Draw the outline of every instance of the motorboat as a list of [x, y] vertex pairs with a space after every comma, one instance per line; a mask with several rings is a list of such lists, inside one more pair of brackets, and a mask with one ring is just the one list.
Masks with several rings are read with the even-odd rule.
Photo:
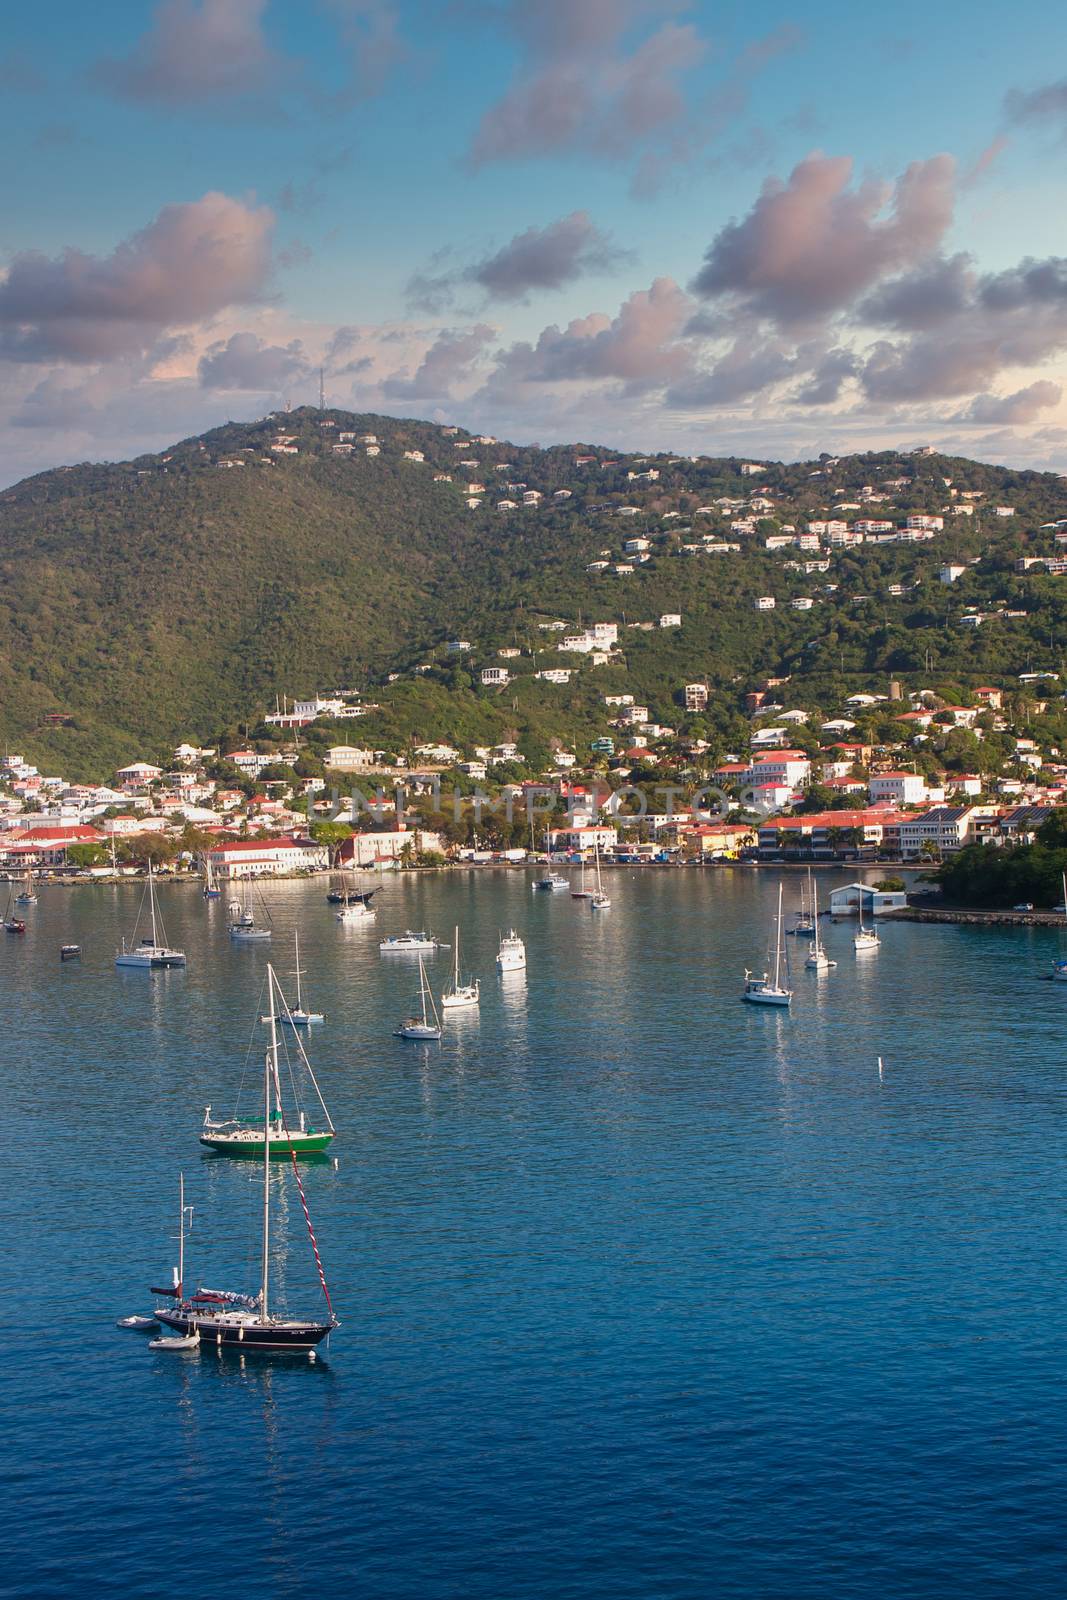
[[434, 953], [441, 943], [434, 935], [408, 930], [401, 935], [390, 936], [380, 942], [379, 948], [381, 953]]
[[523, 941], [512, 928], [501, 939], [496, 963], [499, 972], [522, 970], [526, 968], [526, 949]]

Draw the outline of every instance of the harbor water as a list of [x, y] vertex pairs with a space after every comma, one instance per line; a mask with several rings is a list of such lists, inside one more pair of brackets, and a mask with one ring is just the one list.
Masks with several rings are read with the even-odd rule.
[[[185, 971], [116, 971], [113, 954], [135, 919], [140, 886], [44, 887], [24, 935], [0, 945], [5, 1034], [0, 1069], [4, 1113], [0, 1495], [7, 1508], [3, 1580], [14, 1596], [155, 1595], [179, 1583], [269, 1597], [330, 1593], [405, 1600], [694, 1600], [717, 1597], [1059, 1597], [1067, 1586], [1065, 1022], [1067, 985], [1042, 981], [1061, 945], [1057, 931], [886, 924], [877, 954], [855, 957], [850, 923], [823, 926], [832, 972], [813, 974], [793, 949], [790, 1013], [741, 1005], [743, 968], [764, 968], [778, 883], [773, 872], [617, 869], [605, 875], [612, 910], [531, 889], [534, 873], [489, 870], [387, 877], [368, 923], [340, 926], [321, 880], [267, 884], [271, 944], [231, 944], [225, 903], [164, 882], [158, 896], [170, 942], [187, 950]], [[178, 1173], [193, 1209], [185, 1281], [255, 1292], [262, 1166], [209, 1155], [197, 1143], [204, 1107], [228, 1115], [241, 1077], [261, 1079], [265, 963], [273, 960], [289, 999], [297, 927], [307, 1006], [326, 1014], [308, 1049], [339, 1133], [329, 1159], [300, 1169], [340, 1325], [320, 1359], [153, 1352], [115, 1319], [148, 1308], [177, 1259]], [[463, 969], [482, 979], [480, 1011], [449, 1014], [441, 1044], [409, 1045], [390, 1036], [418, 994], [418, 960], [378, 954], [383, 935], [425, 926], [447, 941], [459, 923]], [[276, 1163], [273, 1292], [278, 1308], [317, 1317], [324, 1308], [291, 1171]], [[501, 979], [493, 967], [500, 934], [512, 925], [527, 942], [528, 972]], [[439, 994], [452, 952], [439, 950], [426, 969]], [[83, 958], [60, 964], [59, 946], [74, 942]]]

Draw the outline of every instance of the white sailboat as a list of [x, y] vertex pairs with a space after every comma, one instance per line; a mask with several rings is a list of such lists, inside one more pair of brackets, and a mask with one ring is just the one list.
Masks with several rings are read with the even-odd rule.
[[476, 979], [464, 985], [460, 983], [459, 942], [458, 924], [455, 929], [454, 938], [455, 961], [452, 987], [442, 992], [441, 1005], [443, 1011], [476, 1008], [480, 1005], [480, 982]]
[[526, 952], [524, 943], [514, 930], [510, 929], [501, 939], [497, 960], [497, 967], [499, 972], [523, 970], [526, 966]]
[[15, 905], [37, 905], [38, 899], [33, 872], [31, 870], [26, 872], [24, 880], [24, 888], [15, 898]]
[[303, 1004], [301, 983], [302, 971], [300, 966], [299, 933], [294, 931], [295, 957], [296, 1006], [290, 1010], [284, 1008], [277, 1016], [277, 1022], [295, 1027], [304, 1027], [325, 1021], [324, 1014], [307, 1010]]
[[783, 932], [782, 919], [783, 888], [780, 881], [775, 929], [775, 959], [773, 981], [765, 971], [762, 977], [756, 977], [747, 968], [745, 972], [745, 985], [742, 996], [743, 1001], [753, 1004], [780, 1007], [789, 1007], [793, 992], [782, 983]]
[[817, 889], [813, 881], [811, 903], [812, 909], [813, 935], [805, 965], [808, 970], [824, 972], [836, 967], [836, 961], [828, 957], [821, 943], [819, 932]]
[[186, 966], [186, 957], [184, 951], [170, 947], [165, 942], [166, 935], [156, 905], [153, 868], [150, 859], [148, 872], [147, 895], [150, 909], [151, 935], [143, 937], [138, 941], [136, 924], [130, 948], [126, 946], [125, 938], [115, 960], [116, 967], [146, 969]]
[[[252, 942], [269, 940], [272, 936], [272, 930], [256, 923], [252, 905], [252, 887], [250, 879], [246, 895], [240, 913], [230, 925], [229, 932], [231, 939], [238, 942]], [[231, 916], [235, 907], [231, 903]]]
[[570, 887], [570, 880], [564, 875], [551, 871], [551, 848], [549, 832], [546, 828], [545, 840], [546, 862], [545, 869], [541, 877], [535, 881], [532, 886], [535, 891], [542, 891], [555, 892], [566, 890]]
[[796, 913], [793, 926], [786, 930], [789, 935], [811, 939], [815, 932], [815, 923], [811, 908], [812, 886], [812, 876], [810, 866], [807, 873], [807, 897], [802, 886], [800, 911]]
[[592, 899], [593, 891], [586, 887], [586, 864], [584, 852], [581, 857], [580, 870], [580, 880], [578, 888], [572, 888], [571, 892], [572, 898], [579, 899]]
[[419, 959], [420, 989], [420, 1013], [406, 1018], [395, 1031], [395, 1036], [409, 1040], [422, 1041], [440, 1040], [442, 1036], [442, 1029], [434, 1000], [426, 979], [424, 962], [420, 954]]
[[857, 906], [859, 922], [857, 930], [853, 937], [854, 950], [857, 955], [869, 952], [876, 952], [880, 947], [880, 936], [875, 927], [865, 927], [863, 921], [863, 891], [861, 886], [858, 890], [858, 902]]
[[221, 895], [221, 891], [216, 883], [213, 866], [209, 855], [205, 855], [203, 859], [204, 871], [204, 882], [202, 893], [204, 899], [218, 899]]
[[374, 908], [363, 902], [355, 902], [350, 905], [342, 907], [336, 914], [336, 920], [343, 925], [363, 924], [373, 920], [375, 915]]
[[598, 839], [594, 837], [596, 890], [591, 898], [591, 909], [595, 911], [602, 911], [611, 908], [611, 898], [604, 892], [602, 882]]

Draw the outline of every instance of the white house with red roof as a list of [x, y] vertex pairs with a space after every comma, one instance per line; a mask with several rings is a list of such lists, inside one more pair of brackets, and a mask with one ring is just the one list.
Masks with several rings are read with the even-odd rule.
[[208, 860], [217, 876], [230, 878], [278, 875], [323, 870], [329, 866], [329, 850], [309, 839], [287, 835], [220, 841], [208, 850]]
[[62, 866], [66, 864], [66, 851], [69, 845], [80, 843], [104, 844], [104, 834], [89, 825], [72, 824], [64, 826], [42, 826], [13, 830], [0, 838], [0, 864], [24, 870], [39, 866]]
[[869, 779], [868, 792], [871, 803], [888, 802], [897, 805], [917, 805], [925, 802], [928, 797], [926, 780], [922, 775], [907, 771], [889, 771], [874, 775]]

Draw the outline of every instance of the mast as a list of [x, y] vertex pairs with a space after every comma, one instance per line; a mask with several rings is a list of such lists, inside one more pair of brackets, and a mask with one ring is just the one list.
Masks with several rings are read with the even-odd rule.
[[269, 1155], [272, 1066], [276, 1074], [278, 1045], [273, 966], [268, 964], [268, 989], [270, 1024], [270, 1049], [265, 1056], [264, 1079], [264, 1171], [262, 1261], [260, 1319], [264, 1323], [268, 1318], [269, 1238]]
[[299, 934], [297, 929], [294, 933], [296, 968], [296, 993], [297, 1005], [296, 1009], [298, 1012], [302, 1010], [301, 985], [301, 975], [299, 951]]
[[184, 1299], [184, 1252], [185, 1230], [184, 1174], [180, 1172], [179, 1179], [179, 1209], [180, 1215], [178, 1280], [177, 1287], [179, 1300]]
[[457, 993], [459, 989], [459, 934], [458, 925], [456, 925], [454, 931], [455, 959], [454, 989]]
[[598, 895], [602, 893], [602, 885], [599, 852], [599, 838], [597, 833], [594, 833], [594, 842], [595, 864], [597, 891]]
[[782, 941], [782, 910], [783, 888], [780, 880], [779, 887], [776, 940], [774, 986], [776, 990], [780, 988], [780, 972]]
[[812, 908], [813, 930], [813, 940], [812, 949], [815, 954], [820, 953], [820, 942], [818, 916], [817, 893], [817, 888], [813, 880], [812, 887]]
[[426, 982], [424, 965], [421, 954], [419, 958], [420, 982], [420, 997], [422, 1012], [422, 1019], [424, 1027], [428, 1025], [428, 1021], [426, 1005]]
[[154, 893], [154, 883], [152, 861], [149, 856], [149, 892], [152, 933], [152, 944], [154, 948], [158, 947], [156, 908]]

